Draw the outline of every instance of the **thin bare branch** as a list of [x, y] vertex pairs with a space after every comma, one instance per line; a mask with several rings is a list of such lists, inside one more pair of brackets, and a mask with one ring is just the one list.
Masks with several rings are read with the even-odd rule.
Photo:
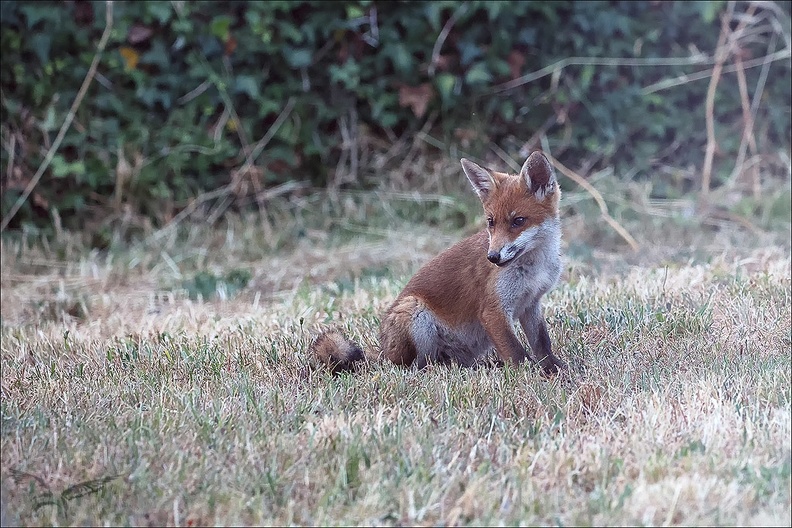
[[501, 147], [494, 143], [490, 144], [490, 149], [515, 172], [519, 173], [520, 169], [520, 165], [515, 162]]
[[[751, 128], [751, 138], [754, 144], [752, 148], [755, 153], [757, 150], [752, 131], [765, 85], [768, 75], [771, 62], [769, 60], [764, 63], [757, 82], [750, 108], [748, 118]], [[733, 171], [729, 178], [730, 182], [735, 179], [743, 168], [743, 163], [746, 147], [746, 134], [744, 134], [738, 153], [738, 157]], [[753, 193], [755, 198], [758, 198], [761, 191], [760, 186], [758, 169], [751, 165], [754, 177], [753, 184]], [[777, 34], [773, 34], [768, 49], [772, 52], [774, 49], [778, 38]], [[747, 122], [745, 132], [748, 133]], [[745, 81], [743, 77], [743, 85]]]
[[702, 54], [690, 57], [670, 58], [646, 58], [602, 57], [571, 57], [563, 59], [541, 69], [518, 78], [495, 86], [489, 92], [497, 93], [513, 89], [547, 76], [570, 66], [583, 66], [587, 65], [598, 66], [621, 66], [644, 67], [702, 65], [713, 64], [716, 59]]
[[603, 218], [631, 247], [635, 251], [640, 250], [640, 246], [633, 236], [609, 214], [608, 207], [601, 194], [589, 182], [572, 170], [561, 163], [546, 151], [544, 155], [547, 155], [552, 164], [563, 174], [585, 189], [597, 203], [600, 209]]
[[[750, 148], [753, 155], [757, 154], [757, 146], [755, 137], [753, 133], [753, 121], [750, 109], [750, 103], [746, 79], [744, 69], [740, 68], [737, 72], [738, 86], [740, 95], [743, 118], [743, 126], [744, 128], [735, 168], [736, 173], [739, 174], [743, 172], [743, 165], [746, 149], [746, 143]], [[751, 171], [753, 178], [753, 189], [754, 197], [758, 199], [759, 191], [759, 175], [757, 166], [753, 165]], [[737, 67], [742, 66], [742, 60], [738, 55], [735, 59]]]
[[707, 93], [705, 103], [705, 116], [707, 136], [707, 142], [701, 180], [701, 193], [703, 198], [707, 197], [710, 189], [712, 165], [715, 151], [717, 145], [715, 136], [714, 125], [714, 100], [717, 87], [722, 72], [723, 64], [727, 57], [728, 53], [724, 46], [730, 30], [729, 27], [728, 17], [724, 14], [721, 20], [721, 30], [716, 48], [716, 56], [718, 60], [713, 68]]
[[432, 50], [431, 61], [428, 70], [428, 74], [430, 77], [434, 77], [437, 64], [442, 46], [451, 30], [459, 17], [467, 11], [469, 4], [467, 3], [463, 3], [457, 8], [445, 24], [437, 38]]
[[[659, 81], [645, 87], [641, 91], [641, 95], [646, 95], [677, 86], [711, 77], [712, 69], [708, 69], [697, 72]], [[769, 54], [765, 56], [749, 60], [743, 62], [742, 66], [745, 70], [771, 63], [776, 61], [789, 59], [792, 55], [791, 49], [782, 49]], [[737, 65], [723, 66], [722, 73], [734, 73], [737, 69]]]
[[[152, 240], [158, 240], [184, 219], [191, 214], [202, 204], [210, 200], [223, 197], [233, 192], [237, 184], [236, 179], [228, 184], [200, 195], [193, 200], [166, 225], [149, 237]], [[266, 134], [257, 143], [250, 153], [245, 164], [235, 172], [238, 174], [244, 174], [251, 168], [256, 158], [269, 142], [288, 116], [296, 103], [293, 97], [288, 102]]]
[[[728, 4], [727, 12], [721, 16], [721, 31], [715, 53], [718, 60], [714, 67], [707, 93], [705, 104], [705, 113], [707, 133], [707, 143], [702, 171], [702, 178], [701, 197], [705, 201], [710, 191], [712, 166], [715, 151], [717, 147], [714, 128], [714, 100], [718, 82], [721, 76], [724, 62], [733, 52], [734, 43], [728, 46], [726, 45], [732, 33], [729, 24], [734, 14], [735, 1]], [[752, 3], [733, 33], [741, 32], [745, 27], [748, 21], [753, 19], [753, 15], [758, 5]]]
[[49, 166], [74, 119], [77, 111], [96, 73], [99, 61], [109, 39], [113, 25], [113, 0], [106, 0], [106, 26], [98, 44], [93, 60], [55, 140], [49, 149], [41, 165], [11, 209], [3, 219], [0, 225], [0, 232], [4, 231], [10, 222], [28, 198]]

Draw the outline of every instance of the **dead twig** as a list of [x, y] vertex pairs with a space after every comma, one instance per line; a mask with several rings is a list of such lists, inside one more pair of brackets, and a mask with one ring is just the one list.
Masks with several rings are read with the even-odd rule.
[[445, 24], [438, 36], [432, 50], [431, 61], [428, 70], [428, 74], [430, 77], [434, 77], [442, 46], [459, 17], [467, 11], [469, 4], [467, 3], [463, 3], [457, 8]]
[[[742, 67], [742, 60], [738, 55], [735, 60], [737, 67], [738, 65], [737, 76], [743, 116], [743, 124], [744, 128], [738, 155], [737, 163], [735, 165], [735, 172], [740, 175], [744, 169], [743, 165], [746, 149], [746, 143], [750, 148], [752, 155], [756, 155], [758, 151], [755, 137], [753, 133], [753, 121], [750, 109], [750, 103], [744, 69]], [[759, 174], [757, 165], [753, 165], [751, 168], [754, 198], [758, 198], [760, 193], [759, 186]]]
[[555, 167], [563, 174], [585, 189], [598, 204], [603, 218], [631, 247], [635, 252], [641, 247], [631, 234], [609, 214], [608, 207], [601, 194], [586, 180], [575, 172], [565, 166], [546, 151], [544, 153]]
[[[706, 199], [710, 189], [712, 165], [715, 151], [717, 146], [715, 137], [714, 122], [714, 100], [717, 87], [722, 71], [723, 65], [728, 55], [728, 50], [725, 49], [725, 44], [730, 31], [729, 26], [729, 20], [731, 13], [728, 16], [725, 13], [721, 18], [721, 30], [716, 48], [716, 62], [713, 68], [706, 97], [705, 106], [705, 116], [707, 136], [707, 140], [704, 163], [702, 168], [701, 189], [702, 198]], [[731, 3], [729, 8], [733, 9], [733, 3]]]
[[291, 112], [294, 106], [295, 102], [294, 98], [290, 98], [286, 105], [268, 131], [250, 152], [244, 165], [235, 171], [235, 175], [230, 183], [218, 188], [200, 195], [193, 200], [167, 224], [149, 237], [150, 240], [158, 240], [184, 219], [191, 214], [202, 204], [210, 200], [223, 197], [234, 192], [238, 185], [240, 178], [250, 170], [255, 160], [272, 138]]
[[520, 172], [520, 165], [515, 162], [501, 147], [494, 143], [490, 143], [490, 149], [515, 172], [518, 173]]
[[690, 57], [670, 58], [644, 58], [604, 57], [600, 58], [594, 57], [571, 57], [560, 60], [550, 65], [513, 80], [494, 86], [489, 93], [497, 93], [513, 89], [560, 71], [569, 66], [618, 66], [641, 67], [670, 66], [705, 65], [715, 63], [715, 58], [701, 54]]
[[358, 176], [360, 160], [360, 149], [359, 126], [356, 108], [352, 105], [347, 114], [340, 117], [339, 122], [339, 130], [342, 137], [341, 150], [341, 154], [337, 163], [333, 178], [329, 185], [332, 189], [336, 190], [345, 183], [350, 183], [358, 180]]
[[[704, 164], [702, 171], [702, 190], [701, 199], [706, 200], [710, 191], [713, 157], [717, 146], [714, 134], [714, 100], [716, 88], [722, 72], [724, 63], [729, 56], [733, 54], [737, 39], [732, 36], [741, 34], [749, 21], [753, 21], [753, 15], [757, 8], [758, 3], [751, 3], [734, 31], [730, 30], [729, 23], [734, 15], [735, 2], [733, 1], [728, 4], [727, 12], [721, 18], [721, 31], [716, 49], [716, 56], [718, 60], [714, 67], [707, 94], [705, 105], [705, 113], [707, 129], [707, 143]], [[737, 63], [738, 83], [745, 81], [744, 72], [739, 55], [737, 55]], [[743, 99], [747, 102], [747, 88], [745, 88], [745, 95]], [[730, 46], [725, 46], [728, 40]], [[739, 79], [742, 73], [742, 81]], [[746, 129], [749, 123], [745, 123]], [[741, 97], [743, 88], [741, 87]]]
[[429, 131], [433, 127], [435, 122], [439, 115], [438, 111], [433, 111], [428, 117], [421, 129], [416, 133], [409, 149], [398, 169], [398, 172], [403, 180], [404, 182], [406, 180], [405, 175], [414, 161], [414, 157], [421, 141], [423, 141]]
[[205, 80], [197, 87], [186, 94], [180, 97], [176, 100], [177, 104], [185, 104], [199, 96], [205, 92], [212, 84], [212, 82], [208, 80]]
[[58, 135], [46, 154], [45, 158], [37, 171], [11, 209], [3, 219], [0, 225], [0, 232], [4, 231], [10, 222], [25, 202], [36, 186], [51, 162], [73, 120], [80, 105], [91, 83], [95, 76], [99, 61], [109, 39], [113, 25], [113, 0], [106, 0], [106, 26], [98, 44], [93, 60], [78, 92], [60, 129]]
[[247, 159], [246, 163], [241, 170], [247, 170], [252, 166], [256, 159], [271, 140], [288, 117], [292, 111], [296, 102], [295, 97], [290, 97], [285, 106], [265, 135], [256, 143]]
[[10, 145], [7, 149], [9, 153], [9, 158], [7, 166], [7, 178], [9, 182], [12, 181], [13, 175], [13, 171], [15, 158], [16, 140], [16, 134], [12, 133], [10, 135]]
[[[708, 69], [689, 74], [682, 75], [669, 79], [665, 79], [649, 85], [645, 87], [640, 91], [644, 96], [677, 86], [704, 79], [710, 77], [712, 70]], [[749, 69], [760, 66], [764, 66], [776, 61], [789, 59], [792, 55], [792, 51], [788, 48], [776, 51], [765, 56], [744, 61], [742, 65], [743, 69]], [[738, 69], [736, 65], [723, 66], [722, 74], [735, 72]]]
[[[758, 109], [764, 89], [768, 74], [771, 61], [767, 59], [762, 65], [762, 69], [760, 73], [748, 113], [746, 115], [745, 104], [745, 98], [747, 98], [747, 88], [744, 88], [745, 82], [744, 72], [742, 73], [741, 88], [741, 96], [743, 99], [743, 107], [745, 126], [743, 137], [738, 152], [737, 162], [729, 180], [732, 181], [737, 177], [744, 168], [743, 166], [747, 144], [747, 140], [750, 139], [752, 151], [755, 155], [758, 151], [753, 130]], [[758, 168], [753, 165], [752, 173], [753, 175], [753, 192], [754, 198], [759, 199], [761, 194], [760, 179]], [[775, 48], [777, 40], [777, 35], [775, 32], [768, 47], [769, 52], [767, 56], [769, 56]], [[741, 58], [737, 65], [744, 66]], [[745, 89], [745, 95], [742, 94]]]

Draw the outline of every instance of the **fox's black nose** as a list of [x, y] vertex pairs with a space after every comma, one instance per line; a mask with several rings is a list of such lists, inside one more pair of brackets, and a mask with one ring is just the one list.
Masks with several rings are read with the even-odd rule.
[[487, 259], [491, 262], [495, 264], [497, 264], [501, 261], [499, 252], [489, 252], [487, 255]]

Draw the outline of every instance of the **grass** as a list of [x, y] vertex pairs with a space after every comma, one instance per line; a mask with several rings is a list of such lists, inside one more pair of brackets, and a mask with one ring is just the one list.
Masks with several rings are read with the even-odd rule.
[[[533, 366], [470, 369], [443, 367], [417, 371], [372, 362], [355, 375], [333, 376], [315, 367], [304, 352], [321, 324], [338, 323], [366, 347], [375, 347], [378, 318], [419, 264], [481, 223], [474, 201], [413, 202], [407, 197], [353, 194], [327, 199], [311, 197], [271, 213], [272, 232], [257, 217], [228, 218], [222, 228], [188, 226], [128, 248], [120, 244], [101, 254], [86, 249], [77, 235], [63, 234], [55, 241], [2, 241], [2, 524], [45, 525], [238, 525], [242, 524], [577, 525], [790, 525], [792, 460], [791, 321], [789, 222], [751, 231], [727, 223], [711, 226], [634, 211], [615, 212], [644, 246], [640, 253], [625, 252], [617, 235], [572, 205], [563, 211], [567, 264], [561, 283], [546, 298], [545, 309], [555, 350], [570, 364], [569, 375], [547, 380]], [[586, 196], [566, 193], [566, 204], [581, 204]]]

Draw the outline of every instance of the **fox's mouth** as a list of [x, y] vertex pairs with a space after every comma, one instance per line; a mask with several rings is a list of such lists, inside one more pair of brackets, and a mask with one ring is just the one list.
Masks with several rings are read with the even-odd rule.
[[514, 261], [524, 253], [525, 249], [521, 249], [510, 258], [506, 260], [498, 261], [500, 262], [495, 263], [495, 265], [501, 268], [508, 266], [508, 265]]

